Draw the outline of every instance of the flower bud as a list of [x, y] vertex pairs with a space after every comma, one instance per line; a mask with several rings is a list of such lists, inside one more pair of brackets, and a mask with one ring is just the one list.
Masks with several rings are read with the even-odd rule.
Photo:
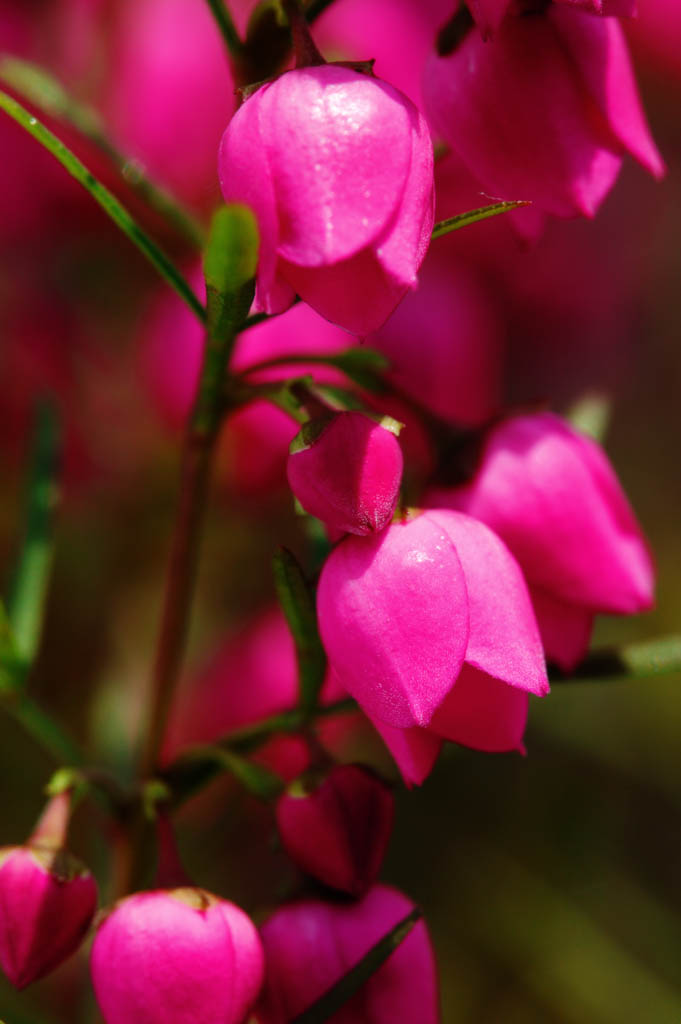
[[331, 531], [363, 535], [381, 531], [392, 518], [398, 498], [403, 466], [402, 453], [395, 434], [397, 423], [387, 417], [378, 422], [362, 412], [341, 412], [326, 421], [310, 421], [293, 441], [287, 465], [288, 480], [294, 494], [306, 511], [322, 520]]
[[302, 778], [293, 783], [279, 799], [276, 810], [277, 825], [284, 847], [299, 867], [328, 886], [360, 897], [377, 878], [391, 833], [394, 814], [394, 801], [390, 790], [376, 775], [359, 765], [349, 764], [334, 766], [327, 776], [319, 780]]
[[411, 101], [388, 83], [346, 67], [325, 65], [291, 70], [252, 93], [235, 114], [221, 140], [219, 170], [224, 198], [250, 205], [257, 216], [260, 235], [260, 254], [255, 306], [271, 314], [289, 308], [296, 294], [329, 320], [360, 336], [381, 325], [414, 282], [429, 243], [433, 220], [433, 148], [425, 121]]
[[569, 671], [586, 652], [594, 615], [598, 612], [630, 614], [650, 608], [653, 597], [654, 574], [645, 539], [608, 460], [598, 445], [551, 413], [514, 417], [499, 424], [489, 435], [474, 479], [465, 487], [432, 491], [428, 496], [428, 504], [459, 509], [485, 522], [503, 539], [517, 559], [528, 582], [547, 655]]
[[558, 3], [528, 17], [506, 17], [493, 38], [485, 42], [478, 31], [471, 31], [454, 51], [446, 56], [430, 55], [424, 77], [424, 101], [432, 126], [490, 194], [507, 199], [531, 200], [536, 210], [563, 217], [579, 215], [593, 216], [617, 178], [624, 155], [629, 154], [658, 179], [664, 172], [664, 164], [651, 137], [641, 106], [622, 29], [615, 18], [599, 18]]
[[96, 883], [86, 867], [63, 848], [68, 812], [68, 795], [62, 792], [51, 801], [32, 836], [24, 846], [0, 848], [0, 965], [12, 984], [20, 989], [53, 970], [76, 950], [85, 936], [96, 909], [97, 895]]
[[[423, 739], [423, 732], [481, 750], [494, 751], [521, 749], [529, 693], [541, 696], [549, 690], [538, 627], [520, 568], [502, 541], [483, 524], [467, 516], [440, 509], [426, 511], [410, 521], [393, 524], [378, 537], [348, 537], [333, 550], [322, 569], [317, 598], [320, 633], [332, 670], [380, 731], [408, 781], [422, 781], [437, 753], [437, 741]], [[413, 737], [419, 756], [413, 759], [409, 737]], [[399, 743], [390, 742], [395, 730], [400, 731]]]
[[[286, 905], [274, 913], [262, 927], [261, 932], [265, 952], [266, 982], [255, 1015], [258, 1024], [287, 1024], [317, 1000], [413, 909], [413, 904], [397, 890], [376, 884], [360, 902], [338, 904], [309, 900]], [[439, 1018], [436, 969], [433, 953], [425, 923], [420, 920], [400, 945], [347, 1003], [329, 1019], [329, 1024], [355, 1024], [358, 1020], [376, 1024], [393, 1024], [397, 1021], [437, 1024]]]
[[257, 995], [262, 982], [263, 956], [257, 930], [245, 913], [232, 903], [194, 887], [140, 892], [128, 897], [117, 904], [99, 926], [92, 949], [91, 973], [97, 999], [106, 1024], [168, 1024], [240, 1024]]

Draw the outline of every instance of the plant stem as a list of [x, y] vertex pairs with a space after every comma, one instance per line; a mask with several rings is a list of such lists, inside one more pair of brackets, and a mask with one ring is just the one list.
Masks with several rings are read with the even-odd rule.
[[127, 210], [104, 185], [99, 182], [74, 154], [52, 133], [20, 104], [3, 91], [0, 91], [0, 107], [50, 152], [90, 194], [117, 226], [147, 258], [159, 273], [172, 287], [202, 323], [206, 322], [206, 310], [181, 273], [159, 246], [146, 234]]
[[82, 765], [85, 760], [80, 750], [67, 734], [62, 731], [61, 727], [26, 694], [10, 695], [4, 703], [5, 709], [15, 718], [43, 749], [49, 753], [58, 764]]
[[307, 5], [305, 9], [305, 16], [308, 23], [311, 23], [317, 19], [335, 0], [312, 0]]
[[483, 207], [461, 213], [439, 222], [434, 225], [431, 237], [434, 240], [453, 231], [485, 219], [519, 208], [531, 205], [531, 201], [519, 200], [517, 201], [502, 201]]
[[240, 56], [243, 50], [243, 43], [238, 34], [230, 12], [223, 0], [207, 0], [208, 5], [212, 13], [229, 53], [233, 57]]

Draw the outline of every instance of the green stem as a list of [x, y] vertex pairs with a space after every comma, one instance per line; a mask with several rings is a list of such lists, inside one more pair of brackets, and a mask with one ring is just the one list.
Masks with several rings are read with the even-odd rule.
[[140, 163], [121, 152], [108, 137], [98, 113], [92, 108], [75, 100], [60, 83], [42, 68], [14, 57], [6, 56], [0, 60], [0, 77], [11, 89], [48, 116], [65, 121], [95, 146], [106, 157], [130, 188], [192, 245], [202, 248], [205, 241], [205, 233], [199, 221], [169, 191], [150, 180]]
[[243, 50], [243, 43], [237, 32], [233, 19], [229, 10], [222, 0], [207, 0], [208, 5], [212, 13], [227, 48], [230, 56], [237, 57], [241, 55]]
[[202, 323], [206, 322], [206, 311], [186, 280], [177, 268], [158, 245], [146, 234], [126, 209], [105, 186], [101, 184], [73, 153], [52, 133], [20, 104], [4, 92], [0, 90], [0, 107], [51, 153], [90, 194], [121, 231], [126, 235], [177, 293]]
[[551, 681], [561, 684], [576, 682], [621, 681], [654, 677], [681, 671], [681, 634], [676, 634], [614, 648], [604, 648], [591, 651], [577, 668], [567, 676], [556, 669], [551, 671]]
[[10, 695], [4, 703], [5, 708], [37, 742], [40, 746], [52, 756], [57, 763], [79, 765], [83, 764], [84, 758], [78, 747], [53, 719], [46, 713], [26, 694]]

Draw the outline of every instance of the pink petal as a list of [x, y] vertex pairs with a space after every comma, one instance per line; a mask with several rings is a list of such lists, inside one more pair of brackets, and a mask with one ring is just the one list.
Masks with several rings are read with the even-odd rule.
[[481, 522], [468, 516], [445, 510], [428, 510], [423, 516], [443, 528], [455, 547], [465, 574], [470, 613], [470, 635], [465, 659], [467, 663], [512, 686], [539, 695], [548, 693], [549, 687], [539, 633], [525, 581], [519, 566], [502, 540]]
[[588, 14], [552, 6], [549, 16], [562, 42], [582, 77], [585, 86], [598, 106], [613, 136], [622, 147], [639, 161], [643, 167], [658, 179], [665, 174], [665, 165], [650, 133], [641, 104], [623, 29], [615, 18], [593, 18]]
[[280, 225], [280, 253], [285, 259], [303, 266], [317, 266], [344, 260], [363, 249], [381, 232], [401, 200], [409, 167], [412, 125], [417, 112], [408, 100], [386, 83], [342, 67], [327, 65], [294, 70], [283, 75], [262, 92], [259, 120], [273, 177]]
[[513, 0], [465, 0], [484, 38], [487, 39], [492, 33], [498, 29]]
[[531, 587], [530, 592], [545, 652], [548, 659], [556, 664], [565, 672], [572, 671], [587, 653], [593, 624], [594, 614], [580, 606], [562, 601], [541, 588]]
[[374, 719], [373, 724], [393, 757], [407, 786], [421, 785], [432, 771], [442, 745], [442, 739], [426, 729], [415, 727], [404, 729], [396, 728]]
[[466, 664], [453, 689], [433, 717], [430, 728], [435, 733], [451, 741], [482, 751], [497, 752], [516, 750], [524, 752], [522, 739], [526, 723], [529, 700], [528, 695], [515, 687], [509, 686]]
[[468, 643], [468, 600], [461, 564], [447, 532], [428, 516], [422, 515], [408, 523], [395, 523], [377, 537], [347, 537], [330, 555], [321, 573], [317, 603], [321, 636], [333, 671], [370, 717], [400, 728], [426, 724], [449, 690], [461, 668]]
[[272, 86], [264, 86], [243, 103], [230, 122], [221, 140], [218, 157], [218, 166], [221, 189], [226, 202], [241, 202], [252, 209], [257, 219], [260, 238], [258, 273], [258, 285], [264, 302], [274, 283], [279, 228], [271, 172], [267, 162], [266, 152], [259, 126], [259, 112], [264, 97]]

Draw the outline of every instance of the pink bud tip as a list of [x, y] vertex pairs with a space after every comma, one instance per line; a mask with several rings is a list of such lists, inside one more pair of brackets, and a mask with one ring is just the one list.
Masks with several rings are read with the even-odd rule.
[[388, 787], [370, 771], [358, 765], [336, 765], [321, 782], [302, 779], [293, 784], [279, 800], [276, 811], [278, 829], [287, 852], [302, 869], [328, 886], [358, 896], [362, 895], [377, 878], [391, 833], [394, 814], [394, 800]]
[[97, 896], [96, 884], [89, 872], [79, 861], [64, 850], [49, 844], [31, 843], [22, 846], [0, 849], [0, 965], [12, 984], [20, 989], [53, 970], [76, 950], [85, 936], [96, 908]]
[[159, 890], [137, 893], [119, 902], [99, 926], [92, 949], [91, 973], [97, 999], [106, 1024], [168, 1024], [240, 1024], [259, 991], [262, 982], [263, 954], [257, 931], [247, 915], [235, 905], [197, 888], [189, 887], [172, 890]]
[[292, 444], [287, 466], [288, 479], [293, 493], [307, 512], [318, 517], [334, 532], [364, 535], [381, 531], [391, 519], [397, 504], [403, 466], [402, 453], [393, 428], [394, 421], [377, 422], [361, 412], [341, 412], [325, 424], [313, 421], [306, 425]]

